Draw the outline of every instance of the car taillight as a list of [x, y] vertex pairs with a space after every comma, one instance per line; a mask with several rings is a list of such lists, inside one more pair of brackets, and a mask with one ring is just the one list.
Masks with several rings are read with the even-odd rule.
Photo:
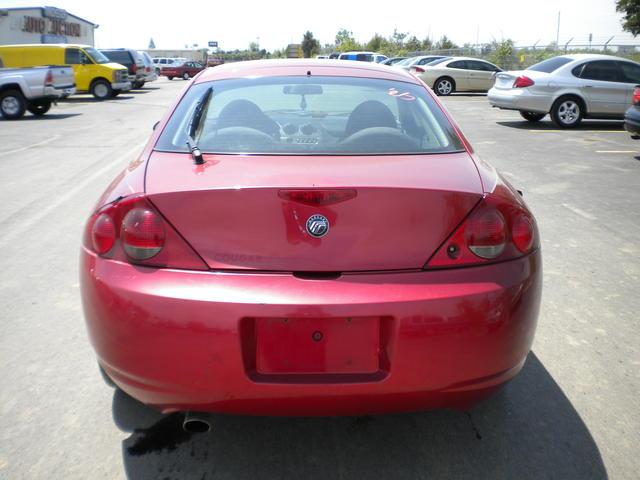
[[410, 69], [411, 72], [418, 73], [424, 73], [425, 71], [425, 69], [421, 67], [417, 66], [412, 66]]
[[150, 67], [146, 67], [145, 70], [145, 72], [149, 73], [151, 72], [151, 68]]
[[426, 264], [425, 268], [442, 268], [480, 264], [513, 259], [530, 253], [538, 247], [539, 241], [534, 218], [522, 203], [514, 195], [510, 188], [503, 184], [499, 184], [494, 192], [485, 196], [461, 224]]
[[98, 215], [93, 224], [91, 231], [92, 244], [96, 253], [103, 255], [109, 252], [115, 243], [116, 237], [116, 229], [112, 218], [107, 214], [103, 213]]
[[127, 213], [122, 221], [121, 232], [121, 237], [124, 250], [130, 257], [136, 260], [145, 260], [151, 258], [160, 252], [164, 246], [165, 236], [162, 218], [151, 209], [134, 208]]
[[105, 258], [149, 266], [201, 270], [208, 270], [207, 265], [163, 217], [143, 193], [118, 200], [101, 208], [91, 216], [87, 224], [83, 243], [86, 248]]
[[324, 189], [320, 190], [280, 190], [277, 195], [282, 199], [313, 206], [324, 206], [342, 202], [357, 197], [357, 191], [352, 189], [341, 189], [329, 190]]
[[535, 83], [532, 79], [526, 76], [520, 76], [515, 79], [515, 80], [513, 84], [513, 88], [524, 88], [529, 87], [534, 85]]
[[633, 91], [633, 95], [632, 100], [634, 105], [640, 105], [640, 86], [636, 86]]
[[48, 70], [46, 74], [44, 83], [45, 87], [49, 87], [53, 86], [53, 74], [51, 70]]
[[133, 64], [131, 68], [132, 69], [132, 73], [135, 74], [137, 73], [137, 65], [135, 64]]

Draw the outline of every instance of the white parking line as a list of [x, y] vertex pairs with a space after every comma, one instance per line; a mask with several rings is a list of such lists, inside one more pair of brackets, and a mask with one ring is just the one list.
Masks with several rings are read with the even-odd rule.
[[596, 153], [602, 153], [621, 154], [636, 153], [640, 153], [640, 152], [632, 150], [596, 150]]
[[6, 151], [0, 152], [0, 156], [9, 155], [9, 154], [18, 153], [26, 150], [32, 148], [51, 142], [61, 137], [59, 136], [61, 135], [55, 135], [53, 136], [40, 142], [36, 143], [23, 147], [13, 150]]
[[10, 229], [5, 230], [6, 234], [0, 238], [0, 246], [4, 246], [9, 241], [27, 230], [38, 221], [46, 216], [75, 195], [93, 181], [101, 176], [118, 164], [123, 164], [132, 155], [137, 152], [141, 151], [146, 141], [136, 145], [114, 160], [93, 173], [78, 183], [64, 194], [48, 204], [48, 206], [38, 211], [38, 213], [27, 219], [23, 222]]
[[577, 207], [564, 203], [561, 205], [576, 214], [586, 219], [591, 220], [597, 220], [597, 217]]

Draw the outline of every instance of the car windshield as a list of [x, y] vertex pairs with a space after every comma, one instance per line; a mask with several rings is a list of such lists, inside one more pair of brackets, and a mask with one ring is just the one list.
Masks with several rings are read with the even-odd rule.
[[411, 83], [365, 78], [292, 76], [288, 77], [264, 77], [222, 80], [194, 85], [184, 96], [162, 133], [156, 146], [157, 151], [187, 152], [187, 141], [196, 106], [208, 97], [194, 138], [202, 151], [212, 153], [253, 153], [297, 155], [435, 153], [460, 151], [464, 148], [453, 128], [433, 99], [422, 86]]
[[102, 64], [109, 63], [110, 61], [104, 54], [93, 48], [89, 47], [88, 48], [84, 48], [84, 50], [91, 58], [94, 62], [98, 64]]
[[573, 61], [571, 58], [559, 56], [560, 57], [554, 57], [535, 64], [526, 70], [540, 71], [539, 72], [551, 73], [564, 65]]

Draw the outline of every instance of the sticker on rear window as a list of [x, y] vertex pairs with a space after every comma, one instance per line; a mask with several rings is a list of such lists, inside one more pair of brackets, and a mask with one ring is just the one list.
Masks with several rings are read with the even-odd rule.
[[414, 101], [416, 98], [408, 92], [400, 92], [395, 88], [391, 87], [388, 91], [388, 95], [395, 97], [400, 98], [407, 101]]

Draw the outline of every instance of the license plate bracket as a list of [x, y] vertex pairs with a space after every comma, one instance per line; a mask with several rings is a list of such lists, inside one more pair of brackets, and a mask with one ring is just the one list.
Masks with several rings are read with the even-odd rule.
[[263, 375], [278, 374], [371, 374], [380, 370], [380, 317], [336, 317], [332, 318], [256, 318], [256, 372]]

